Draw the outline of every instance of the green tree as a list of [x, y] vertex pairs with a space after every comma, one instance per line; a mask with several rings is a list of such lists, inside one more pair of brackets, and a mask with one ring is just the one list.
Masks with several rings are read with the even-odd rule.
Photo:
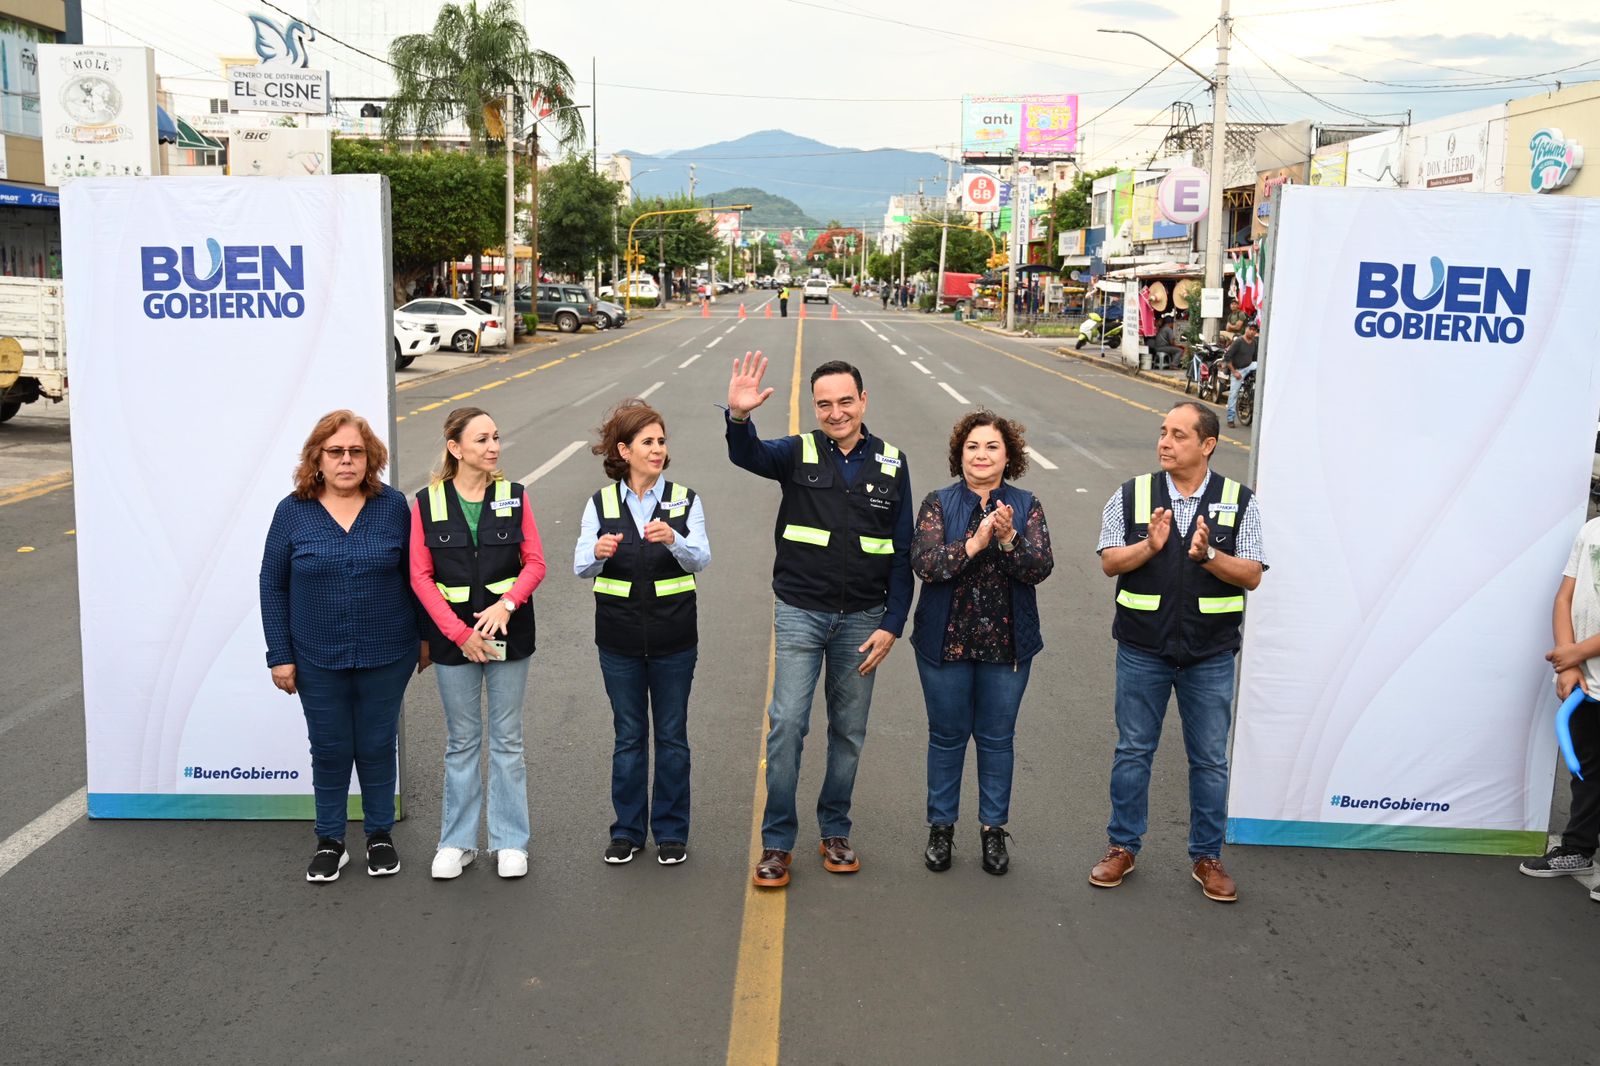
[[[906, 269], [908, 274], [938, 270], [941, 224], [943, 220], [937, 215], [924, 215], [908, 226], [904, 246]], [[983, 273], [987, 268], [986, 263], [994, 247], [988, 237], [976, 231], [951, 227], [948, 231], [945, 268], [948, 272], [967, 273]]]
[[1087, 228], [1091, 220], [1091, 200], [1093, 183], [1096, 179], [1115, 173], [1117, 168], [1113, 166], [1092, 172], [1080, 172], [1067, 191], [1057, 194], [1050, 204], [1056, 233]]
[[898, 255], [891, 255], [886, 252], [870, 252], [868, 258], [867, 273], [872, 279], [881, 280], [898, 279], [899, 261]]
[[333, 139], [332, 169], [335, 174], [365, 173], [387, 175], [390, 188], [392, 265], [395, 304], [403, 303], [414, 282], [430, 273], [436, 264], [464, 257], [502, 239], [504, 173], [503, 161], [445, 151], [406, 153], [389, 152], [373, 142], [337, 138]]
[[541, 257], [546, 268], [554, 272], [580, 274], [597, 259], [609, 260], [617, 247], [614, 226], [616, 207], [621, 185], [594, 172], [590, 156], [571, 157], [547, 169], [541, 180], [539, 220]]
[[[706, 213], [680, 213], [643, 218], [634, 228], [633, 235], [647, 270], [664, 261], [669, 270], [681, 267], [691, 268], [725, 250], [723, 244], [717, 240], [713, 224]], [[669, 198], [635, 202], [621, 211], [618, 226], [618, 243], [625, 243], [629, 225], [646, 212], [703, 207], [682, 194]]]

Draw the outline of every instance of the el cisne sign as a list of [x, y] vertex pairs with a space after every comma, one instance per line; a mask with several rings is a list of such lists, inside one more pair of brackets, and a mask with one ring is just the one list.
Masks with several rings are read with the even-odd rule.
[[327, 70], [262, 67], [231, 67], [228, 71], [230, 94], [230, 111], [265, 111], [322, 114], [329, 114], [329, 79]]

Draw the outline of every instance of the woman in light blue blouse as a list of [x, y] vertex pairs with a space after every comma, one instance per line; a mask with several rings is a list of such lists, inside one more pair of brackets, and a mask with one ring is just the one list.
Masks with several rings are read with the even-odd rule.
[[305, 442], [291, 492], [277, 507], [267, 538], [260, 576], [261, 611], [273, 684], [286, 693], [299, 696], [307, 722], [315, 798], [317, 847], [305, 875], [309, 882], [335, 881], [349, 858], [344, 842], [352, 764], [361, 783], [368, 874], [377, 877], [399, 872], [399, 858], [391, 838], [395, 812], [397, 726], [405, 689], [422, 649], [408, 570], [409, 509], [404, 495], [379, 480], [388, 460], [387, 449], [364, 419], [345, 409], [323, 416]]

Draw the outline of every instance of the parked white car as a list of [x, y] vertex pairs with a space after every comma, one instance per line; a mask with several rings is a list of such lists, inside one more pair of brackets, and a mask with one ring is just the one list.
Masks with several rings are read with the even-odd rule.
[[651, 278], [638, 278], [631, 281], [624, 281], [617, 285], [606, 285], [599, 290], [598, 295], [604, 298], [615, 298], [620, 299], [631, 295], [632, 299], [646, 299], [659, 300], [661, 290]]
[[397, 311], [394, 315], [394, 325], [393, 338], [396, 370], [403, 369], [411, 364], [417, 356], [435, 352], [439, 349], [441, 338], [438, 327], [433, 322], [416, 319]]
[[487, 314], [460, 300], [437, 298], [423, 298], [409, 302], [397, 310], [397, 314], [404, 314], [410, 318], [435, 325], [441, 336], [443, 344], [458, 352], [470, 352], [478, 348], [500, 347], [506, 344], [506, 330], [499, 314]]

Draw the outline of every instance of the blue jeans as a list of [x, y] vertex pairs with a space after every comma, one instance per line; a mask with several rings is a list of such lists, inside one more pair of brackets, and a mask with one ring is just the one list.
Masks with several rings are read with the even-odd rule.
[[1237, 407], [1237, 398], [1244, 381], [1254, 374], [1256, 363], [1252, 363], [1240, 369], [1240, 377], [1234, 377], [1230, 374], [1229, 394], [1226, 412], [1226, 417], [1229, 422], [1236, 421]]
[[326, 670], [304, 662], [296, 665], [296, 686], [307, 722], [316, 813], [315, 830], [319, 838], [345, 839], [352, 765], [360, 783], [365, 833], [388, 832], [394, 824], [397, 777], [397, 731], [405, 690], [418, 659], [416, 650], [392, 663], [375, 668]]
[[488, 693], [489, 786], [488, 791], [488, 843], [490, 850], [528, 850], [530, 827], [523, 735], [523, 714], [526, 683], [532, 660], [530, 656], [519, 660], [434, 666], [446, 719], [447, 735], [439, 848], [477, 849], [484, 794], [480, 755], [484, 739], [483, 691]]
[[1235, 661], [1232, 651], [1180, 669], [1158, 656], [1119, 644], [1116, 662], [1115, 718], [1118, 731], [1110, 781], [1111, 817], [1107, 830], [1109, 842], [1137, 853], [1147, 826], [1148, 790], [1151, 766], [1172, 691], [1176, 691], [1189, 767], [1190, 825], [1189, 858], [1219, 857], [1224, 833], [1228, 776], [1227, 740], [1230, 727]]
[[875, 674], [862, 677], [857, 670], [866, 655], [857, 650], [879, 627], [886, 612], [883, 607], [845, 614], [803, 610], [778, 600], [775, 606], [776, 655], [773, 700], [768, 712], [769, 728], [766, 745], [767, 798], [762, 829], [763, 848], [792, 851], [798, 832], [796, 796], [803, 744], [809, 729], [812, 700], [819, 678], [826, 667], [825, 694], [828, 723], [827, 766], [816, 809], [821, 837], [848, 836], [852, 826], [850, 811], [855, 778], [865, 737]]
[[[612, 799], [615, 816], [609, 835], [643, 846], [646, 839], [646, 817], [656, 843], [688, 843], [691, 792], [690, 783], [691, 759], [687, 730], [687, 709], [698, 653], [697, 646], [670, 655], [646, 657], [625, 655], [598, 648], [604, 684], [613, 710], [615, 737], [612, 766]], [[654, 789], [647, 794], [651, 722], [654, 726]]]
[[1003, 826], [1008, 822], [1014, 763], [1013, 744], [1018, 713], [1031, 669], [1031, 659], [1020, 664], [967, 661], [932, 662], [919, 655], [915, 656], [923, 690], [929, 726], [927, 765], [928, 787], [927, 817], [930, 825], [953, 824], [958, 820], [962, 774], [969, 740], [975, 740], [980, 822], [987, 826]]

